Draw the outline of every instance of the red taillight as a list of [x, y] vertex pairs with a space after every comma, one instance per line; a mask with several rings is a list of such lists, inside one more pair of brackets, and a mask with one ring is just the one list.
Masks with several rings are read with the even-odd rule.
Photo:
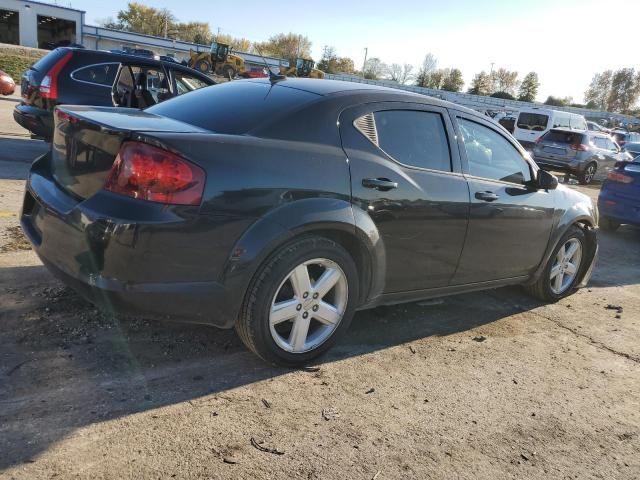
[[140, 199], [167, 204], [194, 205], [199, 205], [202, 199], [205, 182], [205, 172], [198, 166], [173, 153], [144, 143], [134, 142], [125, 142], [120, 149], [104, 188], [109, 191]]
[[40, 96], [43, 98], [55, 100], [58, 96], [58, 77], [61, 70], [69, 61], [73, 55], [73, 51], [68, 51], [61, 59], [56, 62], [41, 80], [39, 87]]
[[613, 182], [623, 183], [624, 184], [628, 184], [632, 183], [634, 179], [631, 177], [623, 174], [623, 173], [613, 170], [608, 173], [607, 179]]
[[584, 144], [570, 144], [569, 146], [571, 150], [578, 151], [587, 151], [589, 150], [589, 146]]

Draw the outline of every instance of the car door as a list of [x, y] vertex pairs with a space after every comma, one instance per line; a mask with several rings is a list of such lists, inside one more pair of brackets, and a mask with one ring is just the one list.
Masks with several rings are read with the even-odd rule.
[[[455, 272], [464, 241], [469, 213], [469, 191], [461, 170], [458, 150], [451, 122], [445, 109], [417, 104], [400, 102], [367, 103], [343, 112], [340, 118], [340, 133], [350, 166], [353, 206], [373, 221], [380, 235], [386, 257], [385, 294], [447, 286]], [[361, 217], [356, 213], [356, 221]]]
[[554, 207], [554, 192], [533, 189], [531, 179], [538, 169], [524, 156], [528, 155], [519, 146], [490, 123], [479, 117], [453, 110], [451, 114], [456, 128], [464, 173], [469, 184], [471, 204], [467, 236], [457, 271], [452, 281], [454, 285], [505, 279], [528, 275], [540, 264], [549, 240], [553, 223]]

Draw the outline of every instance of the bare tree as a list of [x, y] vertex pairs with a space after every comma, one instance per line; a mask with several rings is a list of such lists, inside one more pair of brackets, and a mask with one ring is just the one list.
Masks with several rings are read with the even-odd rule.
[[379, 58], [374, 57], [367, 60], [364, 66], [364, 78], [376, 80], [384, 76], [388, 71], [388, 66], [382, 62]]
[[413, 65], [409, 64], [399, 65], [401, 64], [394, 63], [388, 67], [388, 78], [393, 81], [397, 82], [401, 84], [406, 84], [412, 77]]

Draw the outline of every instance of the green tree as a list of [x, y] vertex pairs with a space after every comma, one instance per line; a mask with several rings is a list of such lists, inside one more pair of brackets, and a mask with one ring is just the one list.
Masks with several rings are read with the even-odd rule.
[[489, 75], [485, 71], [481, 71], [480, 73], [476, 74], [471, 83], [468, 93], [477, 95], [488, 96], [491, 92], [491, 80]]
[[514, 96], [518, 87], [519, 83], [518, 78], [518, 72], [506, 70], [504, 67], [490, 73], [490, 85], [491, 83], [490, 93], [499, 92], [506, 92]]
[[135, 2], [129, 2], [126, 10], [119, 11], [117, 15], [117, 24], [121, 26], [124, 30], [145, 34], [159, 36], [164, 36], [169, 34], [173, 27], [177, 23], [175, 17], [168, 9], [158, 9]]
[[512, 100], [516, 100], [514, 96], [508, 92], [501, 91], [495, 92], [489, 96], [496, 98]]
[[285, 59], [294, 64], [297, 58], [310, 58], [312, 43], [307, 36], [299, 34], [291, 33], [285, 34], [281, 33], [271, 37], [265, 42], [254, 44], [254, 49], [262, 55]]
[[537, 72], [529, 72], [524, 78], [520, 86], [518, 97], [518, 100], [522, 101], [531, 102], [535, 101], [538, 91], [540, 84]]
[[460, 92], [464, 85], [464, 81], [461, 70], [454, 68], [449, 71], [448, 76], [444, 80], [442, 85], [442, 89], [446, 91], [456, 92]]
[[566, 106], [566, 103], [564, 99], [557, 97], [552, 96], [548, 96], [548, 97], [544, 103], [545, 105], [554, 106], [558, 106], [563, 107], [561, 106]]
[[587, 104], [591, 103], [595, 105], [595, 108], [602, 110], [608, 110], [608, 102], [611, 91], [611, 84], [613, 76], [613, 70], [608, 70], [603, 72], [595, 74], [588, 89], [585, 93], [584, 97]]
[[611, 89], [608, 98], [608, 110], [616, 112], [624, 112], [629, 110], [637, 102], [640, 91], [640, 81], [633, 68], [624, 68], [614, 72], [611, 82]]
[[355, 71], [355, 67], [353, 59], [346, 57], [338, 57], [336, 61], [336, 73], [342, 73], [353, 74]]

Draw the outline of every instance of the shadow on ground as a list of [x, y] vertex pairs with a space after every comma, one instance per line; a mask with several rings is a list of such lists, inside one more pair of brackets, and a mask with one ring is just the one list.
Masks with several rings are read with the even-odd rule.
[[[130, 318], [114, 318], [98, 312], [72, 291], [49, 279], [42, 267], [15, 267], [0, 270], [0, 449], [0, 469], [27, 462], [74, 430], [87, 425], [197, 398], [286, 374], [290, 370], [267, 365], [245, 349], [234, 332], [203, 326], [155, 322]], [[368, 353], [431, 336], [445, 336], [477, 327], [538, 306], [518, 289], [505, 289], [448, 298], [442, 301], [379, 308], [357, 314], [345, 339], [320, 360], [318, 365]]]

